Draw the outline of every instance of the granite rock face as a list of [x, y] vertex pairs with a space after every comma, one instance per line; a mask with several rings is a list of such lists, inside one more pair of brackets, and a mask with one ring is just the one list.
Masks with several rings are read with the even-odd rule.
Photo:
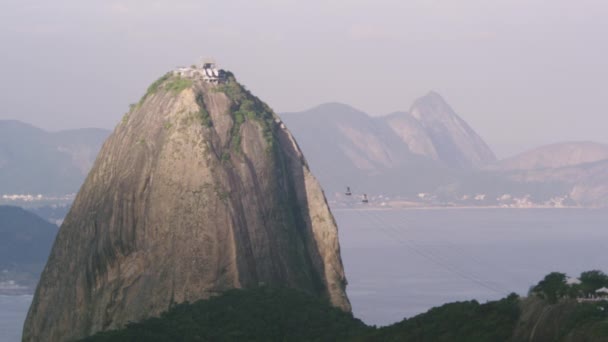
[[340, 254], [337, 226], [328, 206], [323, 192], [291, 134], [270, 108], [239, 85], [230, 73], [225, 84], [213, 85], [196, 78], [182, 78], [168, 74], [152, 85], [140, 103], [128, 113], [105, 143], [59, 232], [37, 290], [24, 327], [23, 341], [63, 341], [76, 339], [156, 315], [179, 303], [207, 298], [228, 289], [267, 285], [292, 287], [326, 298], [336, 307], [350, 312], [350, 304], [345, 292], [346, 282]]

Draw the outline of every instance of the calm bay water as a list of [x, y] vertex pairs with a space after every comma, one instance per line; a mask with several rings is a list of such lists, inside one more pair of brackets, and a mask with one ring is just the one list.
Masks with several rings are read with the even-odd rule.
[[342, 256], [348, 281], [348, 292], [353, 308], [354, 315], [369, 324], [384, 325], [427, 311], [431, 307], [454, 301], [476, 299], [481, 302], [502, 298], [510, 292], [525, 295], [530, 287], [552, 271], [560, 271], [576, 277], [584, 270], [599, 269], [608, 271], [608, 210], [561, 209], [430, 209], [426, 210], [333, 210], [340, 230]]
[[[384, 325], [427, 311], [431, 307], [454, 301], [476, 299], [481, 302], [501, 298], [513, 291], [525, 295], [530, 287], [551, 271], [560, 271], [576, 277], [583, 271], [593, 269], [608, 271], [608, 211], [577, 209], [421, 209], [415, 210], [333, 210], [339, 226], [343, 261], [349, 283], [348, 292], [355, 315], [369, 324]], [[19, 341], [23, 322], [31, 300], [30, 296], [7, 297], [0, 295], [0, 341]]]
[[30, 304], [32, 300], [32, 296], [4, 296], [0, 295], [0, 341], [5, 342], [15, 342], [21, 340], [22, 327]]

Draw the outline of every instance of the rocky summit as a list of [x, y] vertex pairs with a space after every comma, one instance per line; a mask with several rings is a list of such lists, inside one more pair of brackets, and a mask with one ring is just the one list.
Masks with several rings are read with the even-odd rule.
[[158, 315], [177, 304], [212, 297], [230, 288], [250, 288], [262, 285], [295, 288], [325, 299], [335, 307], [350, 311], [336, 225], [322, 190], [290, 132], [269, 107], [241, 86], [230, 72], [216, 73], [193, 69], [186, 72], [178, 71], [167, 74], [151, 85], [146, 94], [125, 116], [105, 143], [59, 232], [44, 270], [24, 327], [23, 341], [57, 341], [74, 340]]

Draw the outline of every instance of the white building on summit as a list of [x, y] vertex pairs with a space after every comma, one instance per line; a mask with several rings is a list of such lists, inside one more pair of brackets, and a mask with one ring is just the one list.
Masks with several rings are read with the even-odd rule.
[[226, 79], [226, 73], [223, 69], [219, 69], [214, 61], [205, 60], [198, 66], [194, 65], [190, 67], [179, 67], [174, 70], [174, 75], [178, 75], [183, 77], [196, 78], [201, 78], [206, 82], [213, 84], [218, 84], [223, 83]]
[[204, 62], [202, 66], [203, 76], [203, 80], [210, 83], [219, 83], [225, 79], [225, 71], [217, 68], [215, 63], [213, 62]]

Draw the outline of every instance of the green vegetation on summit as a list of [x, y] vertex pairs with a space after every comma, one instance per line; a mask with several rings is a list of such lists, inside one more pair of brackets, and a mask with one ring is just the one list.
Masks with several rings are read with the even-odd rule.
[[240, 127], [246, 119], [256, 120], [261, 124], [265, 140], [268, 145], [267, 149], [272, 149], [274, 140], [272, 130], [275, 117], [272, 110], [269, 106], [253, 95], [235, 80], [231, 73], [228, 77], [227, 83], [220, 88], [233, 102], [233, 107], [231, 111], [234, 116], [233, 136], [235, 149], [240, 152]]

